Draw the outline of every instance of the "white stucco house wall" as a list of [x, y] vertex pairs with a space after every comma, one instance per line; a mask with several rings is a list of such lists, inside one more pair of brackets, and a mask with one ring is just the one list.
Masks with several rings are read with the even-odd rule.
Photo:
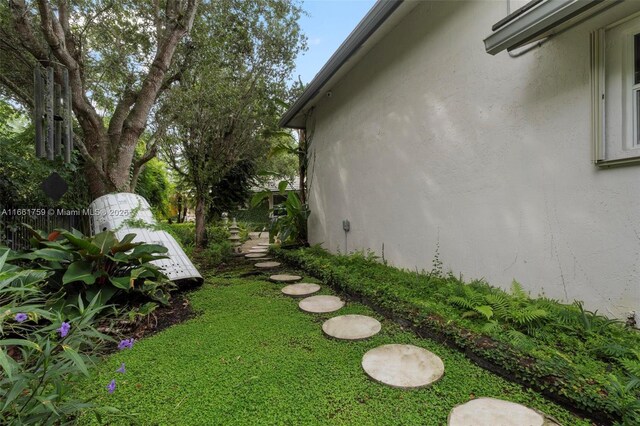
[[[469, 279], [484, 278], [492, 285], [508, 288], [515, 278], [534, 296], [543, 295], [569, 303], [578, 298], [590, 309], [621, 318], [640, 311], [640, 122], [640, 1], [542, 0], [494, 31], [492, 26], [525, 3], [521, 1], [379, 1], [347, 39], [282, 119], [282, 126], [306, 129], [310, 142], [309, 241], [338, 253], [369, 249], [381, 255], [395, 267], [430, 270], [437, 246], [444, 268]], [[343, 220], [349, 220], [350, 231], [343, 231]]]

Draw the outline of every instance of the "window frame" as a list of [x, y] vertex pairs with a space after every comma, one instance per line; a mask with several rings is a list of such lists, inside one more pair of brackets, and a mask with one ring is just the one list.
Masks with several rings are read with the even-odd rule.
[[[635, 13], [623, 19], [591, 32], [592, 118], [593, 161], [596, 166], [607, 167], [640, 163], [640, 83], [635, 84], [635, 37], [640, 34], [640, 13]], [[606, 114], [607, 86], [606, 81], [607, 45], [605, 37], [606, 33], [633, 21], [637, 21], [637, 27], [616, 36], [621, 37], [623, 59], [621, 73], [621, 83], [622, 91], [616, 100], [620, 102], [622, 110], [620, 133], [620, 141], [607, 141], [607, 127]], [[611, 147], [612, 142], [616, 148], [613, 155], [608, 159], [607, 152], [607, 146]]]

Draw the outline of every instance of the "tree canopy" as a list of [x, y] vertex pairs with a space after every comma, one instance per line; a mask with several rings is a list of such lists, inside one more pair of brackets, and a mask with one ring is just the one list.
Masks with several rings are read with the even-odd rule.
[[198, 53], [190, 58], [190, 66], [183, 73], [177, 86], [169, 93], [160, 113], [166, 126], [164, 153], [180, 177], [193, 191], [196, 204], [196, 239], [199, 246], [203, 243], [207, 206], [213, 202], [211, 191], [239, 164], [247, 165], [266, 155], [269, 149], [269, 139], [276, 129], [278, 118], [282, 112], [288, 95], [287, 80], [293, 70], [295, 58], [305, 42], [297, 22], [302, 10], [294, 3], [284, 0], [222, 0], [201, 5], [203, 12], [196, 21], [190, 39], [191, 46]]
[[53, 67], [56, 81], [61, 84], [63, 68], [68, 69], [72, 99], [72, 108], [79, 125], [79, 134], [73, 139], [85, 161], [86, 175], [91, 193], [94, 197], [113, 191], [131, 191], [132, 177], [136, 176], [143, 164], [155, 156], [156, 144], [149, 144], [147, 152], [134, 161], [136, 146], [160, 97], [180, 76], [190, 51], [189, 39], [185, 39], [194, 22], [199, 0], [156, 0], [148, 1], [126, 0], [35, 1], [9, 0], [0, 6], [0, 93], [28, 108], [33, 108], [33, 70], [35, 66]]

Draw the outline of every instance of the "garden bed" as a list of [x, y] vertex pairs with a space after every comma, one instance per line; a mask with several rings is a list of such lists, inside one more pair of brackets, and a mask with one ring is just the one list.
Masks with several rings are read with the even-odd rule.
[[341, 291], [371, 306], [384, 315], [412, 328], [422, 336], [431, 338], [457, 348], [478, 364], [505, 377], [533, 388], [561, 403], [587, 414], [596, 421], [607, 424], [622, 420], [627, 424], [637, 424], [640, 407], [637, 375], [640, 370], [640, 336], [637, 331], [622, 324], [584, 310], [579, 304], [565, 305], [549, 299], [530, 299], [516, 282], [510, 294], [479, 281], [466, 284], [456, 277], [436, 271], [430, 272], [404, 271], [381, 264], [372, 256], [356, 255], [336, 256], [318, 248], [293, 250], [275, 249], [276, 255]]

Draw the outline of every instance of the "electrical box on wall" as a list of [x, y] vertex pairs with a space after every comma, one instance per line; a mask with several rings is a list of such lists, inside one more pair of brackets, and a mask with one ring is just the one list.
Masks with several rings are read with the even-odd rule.
[[343, 229], [345, 232], [349, 232], [350, 230], [350, 224], [349, 220], [343, 220], [342, 225], [343, 225]]

